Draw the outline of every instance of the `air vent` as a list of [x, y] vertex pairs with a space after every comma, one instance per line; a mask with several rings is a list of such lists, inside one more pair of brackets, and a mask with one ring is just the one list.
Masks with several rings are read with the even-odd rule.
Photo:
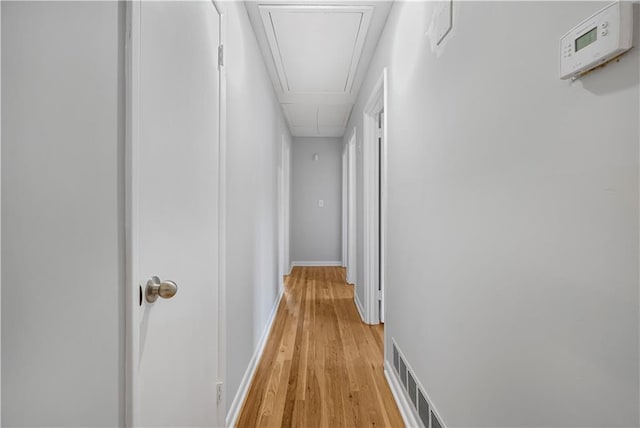
[[400, 373], [399, 358], [399, 356], [397, 348], [394, 343], [393, 348], [393, 364], [395, 369], [397, 373]]
[[405, 363], [403, 359], [400, 357], [400, 368], [399, 373], [401, 381], [405, 388], [406, 390], [407, 384], [407, 368]]
[[429, 428], [429, 414], [430, 416], [429, 406], [427, 401], [422, 390], [418, 390], [418, 413], [421, 420], [425, 428]]
[[442, 426], [439, 421], [438, 419], [432, 411], [431, 414], [431, 428], [442, 428]]
[[[443, 424], [439, 418], [434, 412], [435, 410], [433, 404], [429, 399], [425, 389], [411, 367], [402, 351], [398, 346], [394, 339], [392, 339], [392, 355], [394, 368], [389, 374], [393, 376], [397, 375], [402, 386], [399, 388], [403, 390], [403, 405], [407, 407], [407, 412], [413, 410], [417, 421], [418, 417], [423, 428], [443, 428]], [[409, 400], [405, 400], [408, 396]], [[399, 385], [395, 382], [394, 385]]]
[[415, 408], [416, 407], [417, 409], [416, 390], [416, 382], [411, 372], [409, 370], [408, 372], [408, 381], [407, 390], [409, 394], [409, 396]]

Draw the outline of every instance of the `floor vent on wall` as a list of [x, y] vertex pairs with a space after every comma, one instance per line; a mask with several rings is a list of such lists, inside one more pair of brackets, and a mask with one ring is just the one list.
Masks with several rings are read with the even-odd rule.
[[422, 386], [415, 376], [413, 371], [406, 361], [405, 357], [397, 346], [394, 339], [392, 340], [393, 362], [393, 366], [406, 394], [409, 399], [415, 413], [419, 418], [425, 428], [442, 428], [444, 427], [440, 420], [433, 411], [433, 406], [430, 401]]
[[418, 411], [420, 419], [426, 428], [429, 426], [429, 414], [430, 416], [429, 406], [426, 399], [423, 394], [423, 393], [420, 389], [418, 392]]
[[405, 388], [406, 390], [407, 386], [407, 369], [406, 364], [403, 358], [400, 358], [400, 369], [399, 374], [401, 381]]
[[415, 408], [416, 406], [417, 408], [416, 389], [416, 382], [411, 372], [408, 372], [408, 384], [407, 391], [412, 402]]
[[442, 426], [436, 416], [435, 416], [432, 411], [431, 416], [431, 428], [442, 428]]

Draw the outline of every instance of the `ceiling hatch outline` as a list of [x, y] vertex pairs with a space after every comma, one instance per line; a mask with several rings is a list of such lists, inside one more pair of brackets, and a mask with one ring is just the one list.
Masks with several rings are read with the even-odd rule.
[[[333, 5], [266, 5], [262, 4], [259, 8], [271, 54], [275, 66], [282, 92], [288, 94], [313, 94], [342, 95], [349, 94], [352, 90], [358, 68], [360, 63], [374, 8], [369, 6]], [[282, 54], [281, 42], [278, 37], [277, 25], [274, 21], [274, 16], [288, 14], [301, 14], [299, 13], [318, 14], [356, 14], [360, 16], [358, 26], [349, 61], [349, 65], [342, 90], [336, 91], [310, 91], [292, 90], [289, 77], [285, 65], [285, 61]]]

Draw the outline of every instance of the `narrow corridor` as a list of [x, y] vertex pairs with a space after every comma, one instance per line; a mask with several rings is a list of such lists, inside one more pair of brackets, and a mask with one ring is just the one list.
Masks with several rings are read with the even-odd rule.
[[361, 322], [353, 298], [353, 286], [346, 284], [344, 268], [335, 267], [295, 267], [285, 283], [285, 294], [280, 304], [270, 336], [238, 422], [237, 427], [269, 426], [300, 427], [403, 426], [403, 421], [384, 376], [383, 367], [383, 325], [370, 326]]
[[0, 1], [0, 427], [209, 428], [235, 427], [462, 428], [640, 428], [640, 0], [574, 1], [406, 0]]

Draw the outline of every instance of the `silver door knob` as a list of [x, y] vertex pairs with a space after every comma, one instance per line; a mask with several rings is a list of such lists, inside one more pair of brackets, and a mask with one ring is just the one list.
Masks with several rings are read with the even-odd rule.
[[147, 283], [145, 293], [145, 298], [148, 303], [152, 303], [157, 300], [158, 296], [163, 298], [168, 299], [172, 297], [176, 294], [177, 290], [177, 284], [172, 281], [160, 281], [159, 277], [153, 276]]

